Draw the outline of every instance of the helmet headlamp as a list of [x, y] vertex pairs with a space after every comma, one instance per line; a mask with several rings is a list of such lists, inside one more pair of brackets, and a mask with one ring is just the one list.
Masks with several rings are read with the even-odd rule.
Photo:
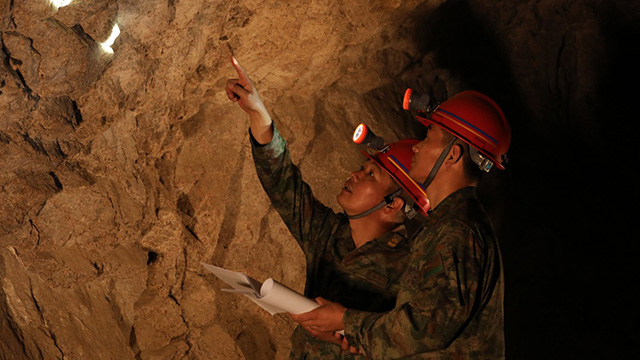
[[430, 98], [426, 95], [419, 95], [411, 89], [406, 89], [403, 101], [403, 110], [414, 110], [418, 112], [416, 119], [426, 127], [434, 123], [469, 145], [471, 159], [482, 171], [487, 172], [494, 167], [503, 169], [507, 159], [506, 155], [511, 139], [511, 132], [509, 124], [499, 106], [489, 97], [476, 91], [468, 90], [457, 94], [442, 103], [438, 103], [434, 105], [429, 104]]
[[358, 144], [364, 144], [369, 148], [376, 151], [382, 152], [386, 152], [389, 148], [389, 146], [385, 144], [385, 140], [381, 137], [374, 134], [364, 123], [360, 123], [355, 130], [353, 136], [353, 141]]

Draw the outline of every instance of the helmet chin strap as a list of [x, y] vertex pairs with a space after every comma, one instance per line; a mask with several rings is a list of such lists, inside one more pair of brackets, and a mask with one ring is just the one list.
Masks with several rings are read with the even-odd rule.
[[430, 172], [428, 176], [424, 182], [423, 185], [425, 189], [429, 186], [435, 177], [441, 166], [444, 161], [457, 138], [453, 137], [451, 141], [448, 144], [443, 150]]
[[[453, 137], [446, 147], [443, 150], [440, 155], [423, 184], [425, 189], [429, 186], [435, 177], [441, 166], [455, 142], [457, 138]], [[375, 206], [366, 211], [359, 214], [353, 215], [349, 215], [345, 213], [349, 219], [358, 219], [367, 216], [376, 211], [389, 204], [397, 197], [402, 193], [403, 190], [401, 186], [398, 190], [389, 195], [385, 196], [384, 200]]]
[[349, 219], [358, 219], [369, 215], [374, 212], [391, 203], [397, 197], [401, 194], [403, 190], [401, 186], [396, 191], [384, 197], [384, 200], [375, 206], [359, 214], [353, 215], [349, 215], [345, 213]]

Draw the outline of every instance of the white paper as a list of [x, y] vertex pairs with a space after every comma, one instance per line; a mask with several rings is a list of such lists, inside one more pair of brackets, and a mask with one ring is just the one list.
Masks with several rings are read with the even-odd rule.
[[[286, 312], [294, 314], [299, 314], [308, 312], [320, 306], [317, 302], [302, 295], [271, 278], [267, 279], [263, 284], [245, 274], [229, 270], [204, 263], [201, 263], [204, 267], [229, 285], [234, 289], [221, 289], [226, 292], [233, 292], [245, 295], [251, 300], [267, 311], [272, 315]], [[344, 336], [344, 329], [336, 332]]]
[[277, 313], [290, 312], [288, 313], [298, 314], [310, 311], [320, 306], [319, 304], [270, 278], [266, 280], [263, 285], [254, 279], [244, 274], [204, 263], [201, 263], [204, 267], [229, 285], [234, 289], [223, 289], [223, 291], [240, 293], [248, 297], [257, 304], [266, 310], [272, 315]]
[[271, 305], [280, 309], [278, 312], [286, 312], [294, 314], [304, 313], [312, 310], [320, 306], [318, 303], [296, 292], [274, 280], [270, 278], [263, 283], [261, 290], [261, 301], [267, 304]]
[[231, 286], [236, 290], [245, 291], [249, 291], [252, 293], [258, 294], [261, 284], [257, 281], [244, 274], [204, 263], [201, 263], [206, 269], [213, 273], [219, 278]]

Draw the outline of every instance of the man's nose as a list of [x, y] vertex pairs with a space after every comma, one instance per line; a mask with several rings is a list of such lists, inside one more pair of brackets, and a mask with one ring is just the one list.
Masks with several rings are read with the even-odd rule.
[[359, 170], [357, 171], [352, 171], [350, 174], [350, 179], [353, 181], [357, 181], [359, 179], [360, 175], [360, 171]]
[[419, 143], [417, 144], [416, 144], [412, 146], [412, 150], [414, 153], [418, 153], [419, 152], [419, 148], [418, 147]]

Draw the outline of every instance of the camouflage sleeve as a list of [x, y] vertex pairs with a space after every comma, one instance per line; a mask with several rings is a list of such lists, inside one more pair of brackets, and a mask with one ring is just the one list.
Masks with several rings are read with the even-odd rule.
[[465, 226], [453, 225], [442, 229], [440, 238], [416, 239], [407, 269], [403, 275], [395, 308], [387, 313], [372, 313], [348, 309], [344, 316], [345, 332], [350, 344], [361, 348], [370, 357], [376, 359], [393, 359], [413, 354], [438, 351], [446, 348], [464, 328], [474, 305], [475, 291], [480, 277], [475, 240], [472, 231]]
[[270, 143], [263, 145], [258, 144], [251, 135], [252, 153], [257, 173], [260, 181], [273, 206], [278, 212], [292, 234], [306, 253], [309, 249], [309, 243], [314, 241], [319, 229], [336, 215], [333, 211], [315, 199], [309, 186], [303, 180], [299, 169], [292, 164], [286, 143], [274, 125], [273, 130], [273, 138]]

